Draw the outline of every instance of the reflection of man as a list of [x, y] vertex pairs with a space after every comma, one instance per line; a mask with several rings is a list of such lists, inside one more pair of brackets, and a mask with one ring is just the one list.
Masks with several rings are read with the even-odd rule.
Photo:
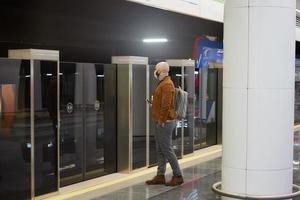
[[[49, 159], [52, 164], [54, 169], [55, 169], [57, 163], [56, 162], [56, 157], [57, 151], [56, 153], [57, 133], [57, 91], [57, 81], [55, 76], [54, 79], [50, 80], [50, 82], [47, 91], [46, 100], [46, 104], [50, 117], [51, 117], [53, 130], [55, 134], [55, 137], [54, 142], [52, 139], [51, 143], [53, 144], [52, 149], [54, 149], [54, 150], [51, 155], [46, 155], [49, 156], [51, 157], [49, 158], [46, 157], [46, 159]], [[55, 171], [56, 173], [56, 170]]]
[[14, 85], [10, 84], [6, 84], [1, 86], [0, 87], [1, 111], [2, 114], [1, 119], [1, 127], [2, 131], [4, 131], [8, 133], [10, 132], [13, 125], [14, 120], [15, 116], [15, 104], [16, 96], [15, 92]]
[[[50, 116], [52, 121], [52, 122], [53, 129], [56, 137], [57, 133], [57, 98], [57, 80], [54, 78], [55, 79], [51, 80], [50, 81], [47, 92], [46, 99], [46, 105]], [[54, 143], [56, 143], [55, 141]]]
[[[169, 65], [165, 62], [161, 62], [156, 65], [156, 69], [153, 75], [161, 81], [156, 88], [154, 93], [152, 105], [152, 114], [154, 119], [156, 123], [156, 133], [155, 137], [156, 141], [156, 148], [158, 163], [157, 175], [152, 180], [146, 181], [147, 184], [152, 185], [161, 184], [165, 184], [168, 186], [174, 186], [181, 185], [183, 182], [182, 174], [177, 160], [176, 156], [172, 147], [172, 133], [176, 126], [175, 97], [175, 88], [173, 83], [169, 75]], [[165, 183], [165, 178], [166, 164], [168, 160], [172, 168], [173, 172], [173, 176], [170, 182]]]

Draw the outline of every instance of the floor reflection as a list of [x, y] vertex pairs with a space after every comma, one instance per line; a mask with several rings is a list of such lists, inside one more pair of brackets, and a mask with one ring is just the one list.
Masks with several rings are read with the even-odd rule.
[[[184, 170], [183, 169], [183, 173], [185, 178], [185, 184], [181, 186], [173, 188], [162, 186], [147, 186], [143, 183], [138, 184], [115, 192], [105, 196], [99, 197], [92, 200], [138, 200], [142, 199], [159, 200], [171, 199], [175, 200], [179, 199], [186, 200], [209, 200], [222, 199], [212, 192], [211, 189], [212, 184], [216, 182], [221, 180], [221, 158], [219, 158], [214, 160], [191, 167]], [[294, 183], [300, 185], [300, 170], [299, 172], [300, 164], [300, 131], [295, 132], [294, 143]], [[300, 200], [300, 197], [297, 197], [296, 200]], [[168, 179], [171, 177], [168, 175]]]

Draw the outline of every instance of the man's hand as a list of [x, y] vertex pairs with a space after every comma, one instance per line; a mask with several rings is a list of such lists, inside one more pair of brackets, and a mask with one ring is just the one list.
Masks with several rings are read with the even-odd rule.
[[158, 123], [161, 127], [165, 127], [165, 123], [159, 122]]
[[149, 107], [152, 107], [152, 102], [148, 99], [146, 99], [147, 103], [151, 106]]

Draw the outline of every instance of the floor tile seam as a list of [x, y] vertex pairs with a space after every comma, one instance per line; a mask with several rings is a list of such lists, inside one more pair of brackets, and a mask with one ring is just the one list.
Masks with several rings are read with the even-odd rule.
[[206, 178], [210, 176], [215, 175], [221, 172], [222, 171], [218, 171], [218, 172], [211, 174], [205, 176], [198, 179], [192, 180], [194, 181], [189, 181], [185, 182], [181, 185], [179, 186], [173, 187], [169, 190], [160, 194], [153, 196], [149, 198], [146, 199], [149, 200], [150, 200], [150, 199], [158, 196], [164, 193], [169, 192], [175, 190], [179, 188], [184, 188], [182, 187], [192, 182], [195, 182], [200, 180], [201, 179]]
[[256, 169], [246, 168], [242, 168], [234, 167], [227, 165], [224, 164], [223, 166], [227, 168], [236, 170], [245, 171], [260, 171], [264, 172], [273, 171], [271, 172], [280, 171], [284, 171], [293, 169], [293, 167], [284, 168], [278, 169]]

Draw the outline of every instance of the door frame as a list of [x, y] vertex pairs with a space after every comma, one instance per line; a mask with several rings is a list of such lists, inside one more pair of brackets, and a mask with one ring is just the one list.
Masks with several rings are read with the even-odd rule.
[[[30, 60], [30, 109], [31, 131], [30, 129], [31, 135], [31, 148], [30, 152], [31, 156], [31, 198], [32, 200], [36, 199], [40, 199], [58, 194], [60, 186], [60, 176], [59, 165], [60, 167], [59, 160], [59, 153], [60, 145], [59, 141], [60, 135], [60, 125], [59, 102], [59, 90], [60, 86], [59, 77], [59, 68], [60, 64], [59, 57], [59, 51], [50, 50], [28, 49], [20, 49], [16, 50], [8, 50], [8, 59]], [[34, 80], [35, 70], [34, 61], [53, 61], [57, 63], [57, 109], [57, 143], [56, 147], [57, 157], [57, 189], [55, 192], [39, 196], [35, 196], [35, 153], [34, 155], [35, 149], [35, 123], [34, 118], [35, 120], [34, 114], [35, 110], [34, 109], [35, 103], [34, 99], [35, 99], [34, 87], [35, 82]]]

